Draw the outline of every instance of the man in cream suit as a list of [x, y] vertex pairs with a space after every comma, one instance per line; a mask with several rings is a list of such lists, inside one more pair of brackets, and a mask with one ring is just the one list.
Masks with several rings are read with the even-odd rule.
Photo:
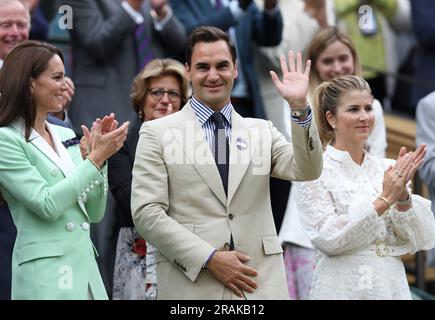
[[293, 52], [289, 54], [290, 71], [283, 56], [281, 62], [284, 77], [281, 82], [272, 71], [272, 80], [291, 106], [293, 118], [299, 125], [292, 126], [293, 146], [270, 123], [261, 119], [243, 118], [233, 110], [230, 99], [231, 90], [237, 74], [236, 50], [226, 33], [214, 27], [204, 26], [193, 30], [186, 51], [186, 72], [194, 91], [193, 97], [180, 112], [158, 120], [144, 123], [141, 129], [133, 172], [132, 191], [132, 212], [134, 224], [141, 235], [158, 248], [157, 269], [158, 299], [288, 299], [281, 245], [276, 234], [271, 209], [269, 190], [269, 176], [295, 180], [312, 180], [320, 176], [322, 163], [322, 149], [306, 98], [309, 64], [303, 73], [300, 54], [295, 65]]

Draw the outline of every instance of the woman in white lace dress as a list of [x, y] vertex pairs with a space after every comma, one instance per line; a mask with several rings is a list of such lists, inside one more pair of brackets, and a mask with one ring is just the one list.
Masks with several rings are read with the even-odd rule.
[[314, 105], [315, 117], [321, 139], [325, 146], [323, 172], [320, 178], [314, 181], [297, 184], [298, 194], [297, 203], [302, 223], [305, 231], [317, 251], [317, 264], [314, 272], [310, 299], [412, 299], [400, 255], [432, 248], [435, 244], [435, 223], [430, 207], [430, 201], [417, 195], [411, 195], [409, 185], [417, 169], [421, 166], [426, 150], [426, 145], [420, 145], [415, 152], [406, 152], [405, 147], [401, 148], [397, 161], [376, 158], [365, 151], [364, 145], [373, 128], [375, 118], [372, 105], [373, 99], [369, 86], [365, 80], [356, 76], [346, 76], [321, 84], [316, 91]]
[[[308, 100], [312, 106], [312, 103], [315, 90], [322, 81], [330, 81], [340, 76], [349, 75], [362, 75], [362, 70], [356, 48], [349, 36], [334, 27], [327, 27], [315, 34], [307, 49], [307, 59], [311, 60], [312, 64], [310, 71]], [[290, 299], [308, 299], [312, 277], [315, 266], [315, 253], [309, 240], [303, 231], [296, 204], [296, 186], [299, 182], [292, 182], [293, 186], [290, 192], [286, 210], [279, 234], [279, 238], [283, 242], [284, 256]], [[383, 109], [380, 102], [374, 99], [372, 104], [376, 120], [372, 132], [366, 142], [366, 149], [373, 155], [384, 159], [387, 146], [386, 130], [383, 113]], [[291, 122], [287, 122], [287, 136], [291, 136]], [[289, 108], [287, 104], [284, 108], [288, 114]], [[289, 113], [285, 119], [290, 118]]]

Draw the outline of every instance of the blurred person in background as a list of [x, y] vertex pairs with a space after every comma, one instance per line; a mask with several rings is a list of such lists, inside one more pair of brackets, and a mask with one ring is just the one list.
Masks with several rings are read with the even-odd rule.
[[414, 84], [411, 89], [411, 106], [416, 107], [418, 102], [434, 90], [435, 92], [435, 22], [434, 18], [435, 10], [435, 2], [431, 1], [413, 0], [411, 3], [414, 32], [416, 36], [418, 45], [414, 62], [413, 76], [424, 84]]
[[[425, 160], [419, 171], [420, 177], [427, 184], [429, 191], [429, 196], [432, 202], [432, 213], [435, 214], [435, 92], [434, 91], [419, 101], [416, 112], [416, 142], [418, 146], [423, 143], [427, 145], [427, 149], [428, 151], [426, 155]], [[426, 264], [431, 267], [435, 267], [435, 248], [427, 252]]]
[[152, 59], [134, 79], [131, 94], [134, 112], [138, 115], [131, 127], [126, 141], [121, 149], [109, 159], [109, 169], [108, 173], [109, 187], [117, 203], [115, 211], [119, 217], [119, 232], [116, 251], [113, 286], [113, 299], [122, 300], [151, 300], [156, 299], [157, 289], [156, 283], [155, 248], [144, 240], [134, 228], [131, 211], [131, 192], [132, 172], [140, 128], [143, 122], [160, 118], [178, 111], [187, 102], [189, 91], [189, 85], [184, 70], [184, 66], [178, 61], [171, 59]]

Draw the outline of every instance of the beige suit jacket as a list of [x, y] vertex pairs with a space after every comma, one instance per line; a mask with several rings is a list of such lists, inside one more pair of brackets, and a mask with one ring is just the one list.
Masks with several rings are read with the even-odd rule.
[[227, 198], [211, 151], [203, 130], [189, 102], [179, 113], [142, 124], [133, 171], [131, 208], [134, 223], [139, 233], [158, 248], [157, 267], [158, 299], [210, 299], [237, 298], [207, 270], [202, 268], [213, 249], [224, 249], [232, 233], [236, 250], [252, 258], [246, 263], [258, 271], [256, 279], [259, 288], [252, 294], [245, 293], [246, 299], [288, 299], [286, 280], [281, 244], [276, 234], [271, 208], [269, 189], [269, 176], [298, 181], [315, 179], [320, 176], [322, 165], [322, 148], [314, 122], [306, 130], [297, 125], [292, 126], [293, 147], [273, 126], [271, 122], [260, 119], [243, 118], [233, 110], [230, 146], [230, 166]]

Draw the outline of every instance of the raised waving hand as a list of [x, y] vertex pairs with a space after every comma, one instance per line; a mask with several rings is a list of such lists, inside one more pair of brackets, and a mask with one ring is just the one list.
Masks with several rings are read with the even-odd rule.
[[271, 78], [280, 94], [289, 104], [292, 110], [300, 110], [305, 108], [307, 103], [306, 97], [308, 92], [309, 75], [311, 66], [311, 60], [306, 61], [305, 71], [303, 70], [302, 55], [299, 51], [296, 56], [296, 62], [294, 52], [290, 49], [288, 56], [288, 65], [284, 55], [281, 55], [280, 59], [281, 69], [283, 77], [281, 81], [274, 71], [270, 71]]

